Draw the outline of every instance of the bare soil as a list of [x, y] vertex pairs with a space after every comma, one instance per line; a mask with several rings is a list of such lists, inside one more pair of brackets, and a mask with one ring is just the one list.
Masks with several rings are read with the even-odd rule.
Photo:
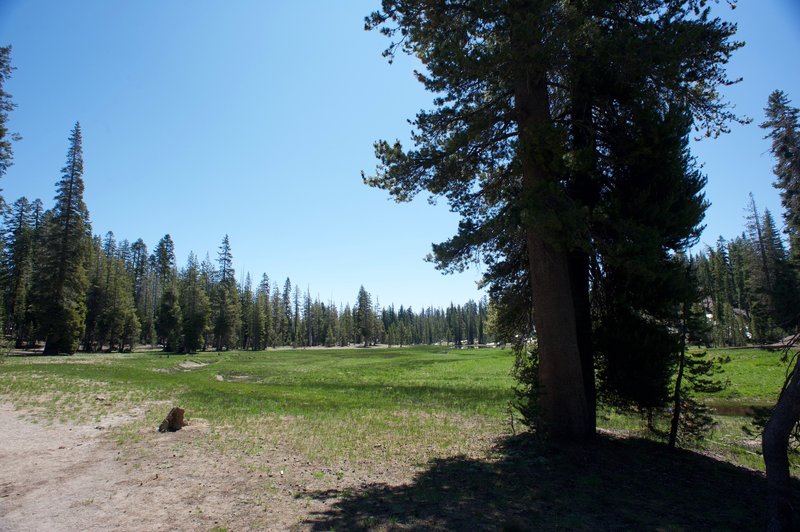
[[396, 484], [403, 479], [374, 472], [363, 476], [353, 469], [312, 464], [286, 449], [270, 448], [256, 456], [214, 451], [205, 443], [211, 435], [208, 425], [197, 419], [176, 433], [159, 434], [154, 427], [142, 430], [135, 438], [119, 443], [112, 436], [114, 426], [132, 422], [130, 417], [105, 418], [100, 424], [36, 424], [29, 419], [30, 413], [19, 412], [7, 403], [0, 404], [0, 531], [183, 530], [304, 530], [314, 526], [308, 520], [310, 515], [327, 513], [336, 498], [311, 498], [307, 492], [347, 492], [372, 482]]
[[[726, 463], [715, 457], [686, 451], [668, 452], [663, 445], [601, 432], [593, 445], [549, 447], [522, 437], [499, 438], [486, 444], [492, 451], [484, 457], [455, 456], [437, 459], [417, 468], [388, 459], [379, 463], [325, 465], [308, 461], [280, 443], [279, 437], [253, 452], [221, 448], [213, 443], [220, 432], [197, 418], [179, 432], [161, 434], [131, 416], [108, 417], [96, 424], [36, 424], [31, 421], [34, 412], [17, 412], [8, 404], [0, 403], [0, 531], [185, 530], [612, 530], [764, 530], [765, 482], [762, 474]], [[794, 494], [800, 509], [800, 490], [795, 483]]]

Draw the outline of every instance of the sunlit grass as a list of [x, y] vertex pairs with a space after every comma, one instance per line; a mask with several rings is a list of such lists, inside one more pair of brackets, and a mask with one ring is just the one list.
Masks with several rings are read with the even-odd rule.
[[[151, 353], [78, 355], [71, 357], [8, 357], [0, 367], [0, 395], [41, 421], [99, 422], [109, 416], [128, 415], [132, 418], [112, 430], [117, 442], [134, 441], [157, 426], [171, 405], [184, 407], [189, 422], [209, 427], [204, 444], [255, 456], [281, 446], [323, 463], [340, 462], [423, 464], [434, 457], [462, 455], [476, 456], [490, 451], [491, 439], [512, 432], [508, 407], [513, 385], [509, 372], [514, 358], [509, 350], [451, 350], [440, 347], [416, 347], [412, 348], [203, 353], [191, 356]], [[710, 350], [711, 356], [731, 356], [721, 377], [731, 382], [723, 392], [702, 398], [719, 411], [717, 428], [700, 447], [735, 463], [762, 469], [757, 438], [743, 430], [752, 407], [773, 405], [787, 369], [778, 352], [751, 350]], [[648, 438], [641, 417], [600, 407], [597, 426]], [[516, 431], [521, 429], [517, 415]]]
[[435, 456], [476, 453], [488, 436], [503, 433], [507, 424], [506, 404], [511, 397], [511, 352], [499, 350], [450, 350], [439, 348], [371, 349], [206, 353], [190, 356], [166, 356], [159, 353], [139, 353], [124, 355], [84, 355], [72, 357], [11, 357], [0, 371], [0, 393], [22, 408], [45, 414], [44, 419], [56, 421], [85, 421], [143, 406], [145, 419], [115, 432], [119, 440], [132, 439], [147, 425], [157, 426], [169, 403], [185, 408], [188, 420], [203, 419], [210, 425], [217, 445], [255, 454], [272, 445], [288, 445], [311, 458], [327, 462], [340, 459], [375, 461], [386, 459], [421, 462]]

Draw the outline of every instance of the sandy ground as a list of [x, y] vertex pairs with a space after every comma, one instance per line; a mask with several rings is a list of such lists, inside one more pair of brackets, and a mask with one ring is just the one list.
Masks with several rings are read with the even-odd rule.
[[208, 426], [199, 421], [175, 433], [160, 434], [154, 430], [141, 431], [140, 437], [120, 444], [111, 437], [109, 429], [132, 420], [124, 417], [109, 418], [96, 425], [58, 424], [36, 425], [7, 403], [0, 403], [0, 531], [179, 530], [305, 530], [314, 526], [310, 519], [325, 512], [336, 499], [305, 496], [309, 493], [330, 490], [334, 493], [375, 480], [386, 482], [387, 478], [364, 478], [350, 470], [346, 475], [307, 462], [285, 450], [269, 449], [258, 458], [229, 457], [209, 452], [209, 446], [201, 444], [211, 434]]

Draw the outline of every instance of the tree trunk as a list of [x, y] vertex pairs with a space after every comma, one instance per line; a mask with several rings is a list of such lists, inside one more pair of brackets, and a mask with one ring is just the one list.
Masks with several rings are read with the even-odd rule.
[[594, 351], [592, 343], [592, 330], [591, 305], [589, 297], [589, 257], [584, 251], [573, 251], [569, 258], [570, 268], [571, 288], [576, 319], [576, 332], [582, 372], [584, 390], [587, 404], [589, 429], [587, 428], [588, 433], [594, 434], [596, 428], [596, 395], [594, 357]]
[[536, 329], [539, 351], [539, 381], [541, 389], [540, 406], [541, 419], [548, 434], [559, 439], [585, 439], [594, 435], [594, 426], [586, 399], [573, 302], [566, 253], [549, 244], [534, 230], [528, 230], [529, 258], [534, 305], [534, 322]]
[[534, 5], [523, 0], [518, 7], [522, 10], [511, 29], [512, 48], [516, 55], [514, 64], [516, 116], [519, 128], [519, 152], [523, 176], [523, 190], [520, 198], [526, 230], [530, 279], [534, 306], [534, 320], [539, 350], [540, 415], [544, 430], [551, 436], [560, 439], [586, 439], [594, 436], [594, 423], [587, 402], [579, 344], [566, 235], [554, 233], [552, 229], [545, 230], [537, 220], [559, 218], [558, 201], [554, 201], [559, 185], [559, 176], [551, 169], [558, 164], [560, 152], [551, 148], [554, 144], [545, 66], [542, 60]]
[[762, 449], [767, 474], [768, 520], [767, 531], [786, 531], [793, 530], [793, 511], [791, 501], [790, 476], [788, 457], [789, 438], [793, 428], [800, 419], [800, 356], [798, 358], [787, 385], [781, 394], [765, 429], [762, 439]]
[[58, 348], [55, 342], [51, 339], [47, 339], [45, 342], [45, 346], [43, 351], [43, 355], [55, 355], [59, 354]]
[[[668, 443], [668, 447], [673, 450], [675, 449], [681, 413], [682, 392], [681, 388], [683, 379], [686, 361], [686, 344], [687, 324], [689, 317], [690, 305], [690, 301], [684, 301], [682, 305], [681, 327], [680, 331], [681, 337], [681, 348], [679, 358], [679, 364], [673, 397], [673, 413], [671, 423]], [[687, 268], [687, 280], [690, 271]]]
[[675, 388], [673, 396], [673, 409], [668, 444], [668, 448], [675, 449], [681, 413], [681, 388], [685, 365], [685, 348], [682, 348], [680, 355], [678, 371], [675, 384]]

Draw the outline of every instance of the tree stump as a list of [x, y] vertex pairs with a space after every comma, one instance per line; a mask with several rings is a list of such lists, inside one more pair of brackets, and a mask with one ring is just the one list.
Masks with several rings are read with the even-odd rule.
[[184, 410], [175, 406], [170, 411], [166, 417], [161, 423], [158, 429], [159, 432], [174, 432], [179, 430], [188, 424], [184, 420]]

